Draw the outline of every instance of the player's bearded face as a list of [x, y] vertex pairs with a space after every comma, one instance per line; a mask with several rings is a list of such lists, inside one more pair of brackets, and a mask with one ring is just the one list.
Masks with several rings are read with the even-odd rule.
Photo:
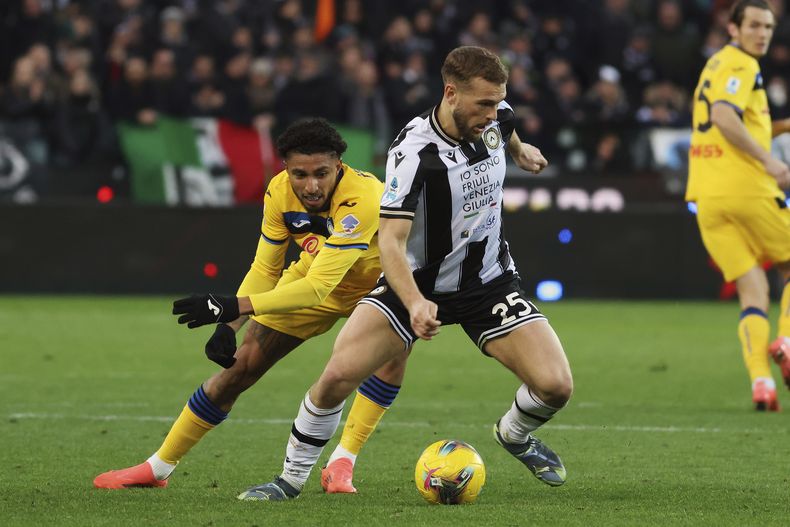
[[470, 115], [470, 113], [459, 107], [452, 111], [453, 120], [462, 140], [469, 142], [473, 142], [480, 138], [483, 130], [478, 128], [479, 124], [475, 124], [474, 116]]
[[335, 153], [304, 154], [291, 151], [286, 158], [286, 168], [293, 191], [304, 207], [309, 212], [315, 213], [327, 210], [328, 206], [337, 183], [337, 179], [342, 165]]
[[462, 140], [469, 142], [477, 141], [481, 136], [484, 130], [497, 116], [497, 105], [505, 98], [505, 86], [489, 82], [479, 78], [474, 78], [465, 86], [459, 84], [456, 103], [452, 111], [452, 117], [456, 128]]

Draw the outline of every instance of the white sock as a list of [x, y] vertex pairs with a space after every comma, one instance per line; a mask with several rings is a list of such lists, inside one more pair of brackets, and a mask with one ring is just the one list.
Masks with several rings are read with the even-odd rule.
[[352, 453], [343, 447], [339, 443], [328, 460], [327, 465], [338, 459], [342, 458], [346, 458], [351, 460], [352, 466], [354, 466], [357, 455]]
[[154, 476], [157, 480], [164, 480], [168, 478], [176, 468], [176, 465], [168, 463], [163, 460], [155, 453], [146, 460], [151, 465]]
[[329, 439], [333, 436], [341, 420], [344, 401], [334, 408], [324, 409], [316, 407], [310, 400], [308, 392], [301, 404], [296, 418], [293, 424], [286, 451], [286, 456], [283, 467], [282, 478], [300, 491]]
[[774, 379], [770, 377], [760, 377], [755, 379], [755, 380], [752, 384], [752, 389], [754, 389], [755, 385], [760, 381], [764, 382], [766, 386], [766, 388], [774, 390], [776, 389], [776, 384]]
[[518, 444], [526, 442], [529, 434], [550, 420], [559, 409], [549, 406], [534, 394], [527, 385], [523, 384], [517, 391], [514, 401], [510, 409], [501, 419], [499, 425], [499, 431], [506, 442]]

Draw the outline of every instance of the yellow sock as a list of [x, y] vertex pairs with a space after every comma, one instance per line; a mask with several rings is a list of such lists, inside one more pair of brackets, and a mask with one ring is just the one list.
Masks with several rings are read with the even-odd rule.
[[738, 332], [742, 347], [744, 361], [752, 382], [759, 377], [771, 378], [770, 364], [767, 350], [770, 336], [770, 325], [766, 313], [757, 308], [749, 307], [742, 311], [738, 328]]
[[155, 455], [167, 463], [174, 465], [210, 430], [227, 418], [228, 414], [213, 404], [206, 394], [201, 385], [192, 395], [184, 409], [171, 428], [162, 445]]
[[173, 465], [177, 464], [184, 455], [210, 430], [215, 427], [196, 416], [187, 404], [171, 428], [163, 443], [156, 454], [164, 461]]
[[358, 455], [362, 447], [366, 442], [378, 424], [383, 415], [388, 409], [375, 403], [360, 393], [357, 393], [348, 415], [346, 421], [340, 441], [340, 445], [354, 455]]
[[783, 290], [780, 304], [781, 308], [778, 325], [778, 336], [790, 337], [790, 279], [785, 284]]

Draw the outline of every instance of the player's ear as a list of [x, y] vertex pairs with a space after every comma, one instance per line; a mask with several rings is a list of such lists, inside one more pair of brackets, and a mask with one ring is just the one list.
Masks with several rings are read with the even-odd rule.
[[444, 98], [448, 100], [448, 102], [454, 102], [458, 92], [456, 84], [451, 82], [447, 82], [444, 87]]
[[737, 39], [739, 31], [739, 28], [732, 22], [728, 22], [727, 27], [728, 33], [731, 39]]

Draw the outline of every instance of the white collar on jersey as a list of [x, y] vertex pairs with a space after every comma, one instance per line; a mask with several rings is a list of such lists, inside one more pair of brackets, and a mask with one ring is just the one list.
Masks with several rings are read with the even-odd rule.
[[431, 111], [429, 121], [431, 126], [439, 137], [452, 146], [457, 146], [461, 143], [456, 140], [444, 131], [439, 122], [437, 113], [438, 115], [439, 104]]

